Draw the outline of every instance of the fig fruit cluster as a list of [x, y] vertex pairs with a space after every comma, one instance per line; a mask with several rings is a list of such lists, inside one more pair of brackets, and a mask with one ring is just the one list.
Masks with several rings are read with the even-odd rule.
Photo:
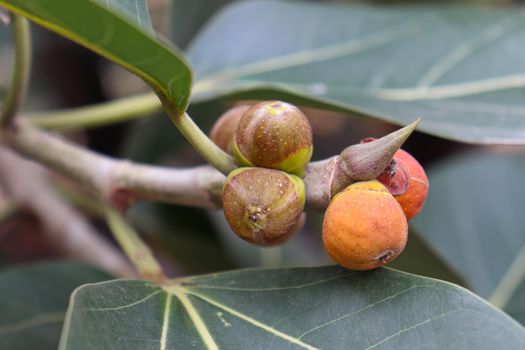
[[[250, 106], [240, 106], [227, 111], [217, 122], [211, 132], [211, 139], [221, 148], [235, 157], [239, 167], [228, 175], [223, 188], [223, 205], [225, 218], [232, 229], [240, 238], [255, 244], [264, 246], [282, 243], [292, 236], [300, 227], [304, 220], [305, 188], [302, 177], [312, 155], [312, 129], [305, 115], [293, 105], [279, 101], [269, 101]], [[419, 213], [423, 206], [428, 192], [428, 179], [422, 167], [408, 152], [399, 149], [387, 167], [375, 180], [355, 182], [333, 196], [326, 210], [322, 228], [323, 244], [330, 257], [341, 266], [355, 270], [369, 270], [385, 265], [397, 257], [406, 245], [408, 233], [408, 221]], [[369, 142], [375, 139], [366, 139], [362, 142]]]
[[233, 154], [240, 167], [229, 174], [224, 185], [222, 198], [225, 218], [232, 229], [240, 238], [255, 244], [263, 246], [279, 244], [291, 237], [301, 226], [305, 200], [305, 187], [301, 177], [311, 157], [313, 147], [312, 130], [307, 118], [296, 106], [280, 101], [266, 101], [250, 107], [240, 106], [225, 113], [217, 122], [212, 130], [210, 138], [225, 151]]

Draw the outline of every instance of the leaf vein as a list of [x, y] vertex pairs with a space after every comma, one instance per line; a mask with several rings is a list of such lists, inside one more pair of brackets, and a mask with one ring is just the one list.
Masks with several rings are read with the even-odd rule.
[[172, 287], [166, 288], [166, 291], [173, 294], [178, 298], [190, 317], [194, 324], [204, 343], [208, 349], [218, 350], [219, 348], [209, 331], [206, 325], [199, 314], [196, 308], [195, 308], [186, 294], [185, 289], [177, 285]]
[[163, 319], [161, 336], [160, 341], [160, 350], [165, 350], [166, 348], [167, 340], [167, 336], [169, 325], [169, 319], [171, 306], [172, 294], [168, 293], [166, 293], [166, 302], [164, 308], [164, 312]]
[[460, 309], [451, 310], [433, 317], [426, 320], [405, 328], [393, 334], [374, 344], [366, 348], [365, 350], [369, 350], [374, 348], [381, 344], [382, 344], [392, 339], [418, 327], [438, 319], [451, 314], [462, 311], [464, 309], [462, 308], [458, 308]]
[[319, 349], [311, 345], [304, 342], [299, 339], [280, 331], [265, 324], [248, 316], [225, 305], [207, 297], [189, 290], [185, 289], [186, 293], [197, 297], [212, 305], [213, 305], [243, 320], [276, 336], [286, 340], [294, 344], [306, 349], [313, 350], [319, 350]]
[[421, 78], [417, 85], [428, 87], [444, 75], [453, 68], [473, 54], [481, 48], [495, 41], [516, 27], [516, 22], [506, 19], [491, 26], [478, 35], [471, 41], [460, 45], [443, 57], [430, 68]]
[[374, 33], [366, 37], [351, 40], [344, 42], [308, 50], [299, 51], [254, 62], [239, 66], [234, 69], [229, 68], [203, 79], [207, 81], [214, 80], [221, 81], [224, 79], [236, 79], [247, 76], [259, 74], [296, 66], [309, 64], [339, 58], [369, 50], [385, 45], [405, 37], [420, 34], [422, 30], [420, 20], [414, 20], [396, 27]]
[[395, 298], [403, 294], [408, 292], [413, 289], [423, 287], [427, 287], [426, 285], [422, 285], [418, 286], [414, 285], [410, 287], [392, 295], [388, 297], [382, 299], [348, 314], [337, 318], [331, 321], [325, 323], [321, 325], [315, 327], [303, 333], [299, 338], [300, 339], [310, 333], [318, 330], [319, 329], [335, 323], [343, 319], [354, 316], [359, 313], [366, 310], [378, 305], [384, 302]]
[[317, 281], [293, 286], [278, 287], [260, 288], [247, 288], [227, 287], [221, 286], [205, 285], [199, 284], [196, 286], [192, 287], [192, 289], [211, 289], [232, 291], [253, 292], [279, 291], [282, 290], [299, 289], [325, 283], [331, 281], [339, 279], [343, 279], [354, 275], [354, 273], [349, 273], [342, 275], [336, 276], [322, 280]]
[[100, 312], [101, 311], [115, 311], [135, 306], [142, 303], [158, 294], [162, 292], [162, 288], [148, 295], [141, 299], [129, 304], [116, 307], [100, 308], [85, 308], [85, 310], [90, 311]]

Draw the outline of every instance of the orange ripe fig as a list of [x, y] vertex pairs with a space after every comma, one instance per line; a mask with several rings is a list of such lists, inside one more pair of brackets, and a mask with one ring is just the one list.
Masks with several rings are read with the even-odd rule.
[[400, 205], [383, 184], [375, 180], [354, 183], [336, 195], [332, 200], [325, 213], [322, 230], [322, 235], [324, 246], [330, 257], [343, 267], [354, 270], [370, 270], [386, 264], [396, 258], [403, 250], [407, 242], [408, 228], [407, 220]]
[[299, 177], [272, 169], [246, 167], [248, 168], [239, 168], [231, 172], [226, 179], [223, 191], [223, 206], [225, 218], [232, 229], [240, 238], [258, 245], [274, 245], [284, 242], [294, 234], [300, 227], [302, 223], [301, 217], [305, 203], [305, 194], [304, 183]]
[[288, 103], [277, 101], [268, 101], [254, 105], [243, 114], [235, 134], [233, 150], [236, 161], [242, 166], [254, 166], [281, 170], [295, 175], [302, 176], [304, 170], [311, 158], [313, 149], [312, 130], [309, 122], [305, 115], [296, 107]]
[[220, 148], [227, 153], [232, 154], [232, 148], [234, 136], [236, 130], [239, 122], [242, 116], [250, 107], [249, 105], [239, 105], [228, 110], [219, 117], [212, 128], [210, 132], [210, 139]]
[[379, 181], [384, 184], [395, 197], [401, 206], [408, 220], [416, 216], [423, 207], [428, 194], [428, 190], [429, 184], [428, 179], [424, 170], [417, 160], [404, 150], [400, 150], [396, 152], [390, 165], [377, 179]]

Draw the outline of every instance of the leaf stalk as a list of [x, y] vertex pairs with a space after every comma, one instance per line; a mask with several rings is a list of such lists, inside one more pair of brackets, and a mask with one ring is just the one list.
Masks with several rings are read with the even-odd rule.
[[0, 127], [4, 128], [10, 126], [12, 122], [25, 100], [27, 93], [32, 62], [31, 35], [29, 22], [23, 17], [14, 13], [12, 16], [13, 30], [13, 39], [15, 48], [14, 67], [10, 85], [3, 104], [3, 110], [0, 116]]

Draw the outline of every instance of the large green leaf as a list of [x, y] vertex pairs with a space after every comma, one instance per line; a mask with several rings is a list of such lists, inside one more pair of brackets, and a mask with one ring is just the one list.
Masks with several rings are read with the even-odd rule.
[[[113, 11], [97, 0], [56, 0], [43, 2], [39, 0], [0, 0], [0, 4], [15, 12], [22, 14], [35, 22], [68, 38], [92, 50], [122, 66], [144, 79], [154, 90], [172, 103], [179, 113], [183, 112], [187, 106], [191, 84], [191, 72], [184, 59], [174, 48], [151, 35], [150, 30], [145, 31], [136, 24], [139, 19], [129, 22], [130, 13], [121, 14], [114, 12], [118, 2], [114, 0], [111, 7]], [[141, 3], [135, 0], [135, 4]]]
[[193, 42], [188, 52], [198, 76], [194, 91], [195, 101], [220, 97], [256, 99], [280, 98], [299, 103], [346, 111], [352, 111], [405, 125], [420, 115], [423, 119], [420, 130], [449, 139], [479, 143], [508, 143], [525, 144], [525, 45], [525, 10], [520, 8], [500, 9], [465, 7], [392, 7], [299, 3], [272, 1], [249, 1], [230, 6], [219, 14]]
[[453, 266], [458, 270], [475, 292], [502, 307], [525, 325], [525, 220], [524, 209], [525, 187], [524, 179], [525, 169], [525, 154], [508, 155], [478, 154], [461, 156], [432, 168], [428, 169], [430, 185], [429, 195], [424, 209], [418, 217], [413, 220], [413, 224], [431, 245]]
[[56, 262], [4, 269], [0, 273], [0, 349], [19, 350], [33, 349], [52, 350], [56, 349], [59, 341], [60, 332], [65, 315], [70, 294], [74, 289], [83, 284], [104, 281], [112, 278], [112, 277], [92, 267], [75, 263]]
[[143, 281], [113, 281], [83, 286], [73, 294], [59, 349], [251, 349], [445, 349], [492, 349], [501, 348], [516, 349], [525, 347], [525, 330], [509, 317], [462, 288], [435, 280], [386, 269], [367, 272], [353, 272], [336, 267], [238, 271], [177, 280], [168, 286], [162, 287]]

